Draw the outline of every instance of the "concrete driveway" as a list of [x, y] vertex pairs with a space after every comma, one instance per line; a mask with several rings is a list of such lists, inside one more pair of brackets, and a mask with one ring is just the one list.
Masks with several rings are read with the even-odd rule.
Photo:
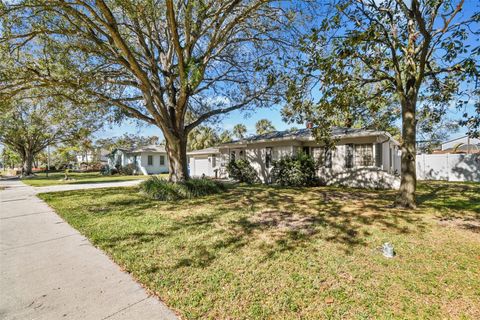
[[37, 193], [92, 188], [136, 185], [139, 181], [116, 182], [112, 183], [67, 185], [37, 188], [27, 186], [18, 180], [1, 180], [0, 186], [8, 188], [0, 192], [0, 319], [176, 319], [175, 314], [156, 298], [151, 296], [128, 274], [124, 272], [101, 251], [92, 246], [90, 242], [64, 221], [45, 203], [35, 196]]

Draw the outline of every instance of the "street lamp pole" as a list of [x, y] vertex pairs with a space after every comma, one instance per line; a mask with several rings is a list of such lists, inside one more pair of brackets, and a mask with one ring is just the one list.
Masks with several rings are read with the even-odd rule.
[[50, 168], [50, 149], [48, 144], [47, 149], [47, 171], [46, 176], [48, 177], [49, 172]]

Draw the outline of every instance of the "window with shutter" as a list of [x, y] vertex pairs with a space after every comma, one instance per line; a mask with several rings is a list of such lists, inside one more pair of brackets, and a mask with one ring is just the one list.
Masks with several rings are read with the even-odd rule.
[[389, 154], [390, 168], [393, 168], [393, 151], [391, 146], [389, 149]]
[[324, 166], [327, 168], [332, 168], [332, 149], [325, 149], [324, 158]]
[[215, 155], [211, 155], [212, 163], [212, 167], [216, 167], [216, 156]]
[[323, 166], [324, 164], [324, 148], [319, 147], [316, 147], [312, 148], [312, 155], [314, 160], [318, 162], [319, 166]]
[[272, 160], [272, 149], [271, 147], [267, 147], [266, 150], [266, 157], [265, 162], [266, 168], [270, 168]]

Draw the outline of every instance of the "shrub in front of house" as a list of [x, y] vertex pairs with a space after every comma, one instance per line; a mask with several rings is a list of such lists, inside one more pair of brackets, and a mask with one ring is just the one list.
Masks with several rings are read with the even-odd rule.
[[207, 179], [197, 179], [193, 178], [181, 183], [173, 183], [163, 179], [154, 176], [140, 184], [140, 188], [143, 193], [152, 199], [164, 201], [172, 201], [184, 199], [189, 199], [219, 193], [226, 190], [226, 186], [222, 183]]
[[100, 169], [100, 174], [105, 175], [109, 175], [111, 174], [110, 169], [108, 165], [103, 165]]
[[240, 182], [251, 184], [255, 183], [259, 181], [258, 175], [256, 171], [250, 164], [247, 159], [241, 159], [237, 160], [233, 160], [228, 163], [226, 168], [228, 173], [229, 177]]
[[271, 179], [272, 183], [284, 186], [310, 186], [318, 184], [318, 179], [316, 173], [317, 169], [317, 165], [315, 161], [311, 156], [302, 154], [291, 156], [287, 156], [277, 161], [273, 161], [273, 165], [271, 173]]
[[128, 164], [124, 166], [120, 166], [118, 169], [118, 173], [122, 175], [134, 175], [135, 169], [135, 165], [133, 164]]

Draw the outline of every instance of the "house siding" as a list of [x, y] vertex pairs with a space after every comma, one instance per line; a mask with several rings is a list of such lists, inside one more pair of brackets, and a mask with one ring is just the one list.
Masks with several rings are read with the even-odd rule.
[[[393, 173], [400, 173], [400, 157], [397, 144], [385, 135], [372, 135], [370, 136], [346, 137], [339, 140], [331, 153], [331, 167], [319, 167], [318, 176], [325, 184], [337, 184], [355, 187], [378, 188], [399, 188], [400, 180], [398, 176]], [[267, 168], [266, 162], [267, 148], [271, 148], [272, 161], [276, 161], [286, 156], [295, 155], [304, 151], [305, 146], [309, 148], [309, 153], [312, 154], [312, 148], [320, 148], [324, 146], [314, 141], [302, 141], [296, 140], [280, 141], [266, 141], [220, 146], [216, 155], [209, 155], [216, 157], [216, 163], [218, 170], [216, 177], [221, 178], [229, 178], [226, 168], [233, 155], [236, 159], [245, 158], [257, 172], [262, 182], [270, 183], [272, 166]], [[372, 165], [360, 166], [355, 158], [355, 151], [360, 144], [371, 144]], [[354, 151], [354, 166], [347, 169], [346, 162], [347, 144], [352, 144]], [[204, 157], [204, 155], [191, 155], [190, 160], [190, 168], [194, 171], [194, 158]], [[209, 176], [214, 177], [214, 170], [212, 172]], [[390, 151], [393, 155], [390, 161]]]
[[[137, 167], [140, 172], [145, 175], [153, 174], [168, 173], [169, 168], [168, 161], [168, 157], [163, 153], [142, 153], [137, 155]], [[165, 160], [164, 165], [160, 165], [160, 156], [164, 156]], [[150, 166], [148, 163], [148, 156], [152, 156], [153, 163]], [[132, 161], [133, 164], [133, 158]]]
[[[222, 176], [222, 158], [221, 154], [201, 154], [197, 155], [189, 156], [189, 170], [191, 177], [201, 177], [204, 173], [206, 176], [219, 178], [222, 177], [226, 177], [226, 169], [223, 170], [224, 174]], [[196, 161], [200, 161], [204, 160], [208, 161], [208, 167], [206, 168], [206, 172], [201, 172], [196, 167], [199, 163]]]
[[[141, 174], [146, 175], [153, 174], [168, 173], [169, 169], [169, 165], [168, 158], [166, 153], [158, 152], [147, 152], [133, 153], [122, 150], [117, 149], [112, 153], [108, 159], [108, 166], [111, 168], [115, 168], [118, 166], [124, 167], [128, 165], [134, 165], [134, 174]], [[152, 165], [148, 165], [148, 157], [149, 155], [153, 157], [153, 161]], [[164, 156], [165, 160], [164, 165], [160, 165], [160, 156]]]

